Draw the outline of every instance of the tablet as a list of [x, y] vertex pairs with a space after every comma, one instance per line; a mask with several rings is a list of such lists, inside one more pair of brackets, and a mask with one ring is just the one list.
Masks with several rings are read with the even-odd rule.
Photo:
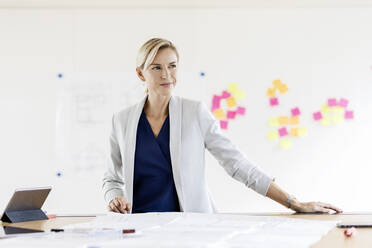
[[37, 220], [48, 219], [47, 217], [41, 209], [48, 195], [51, 190], [51, 187], [40, 187], [36, 188], [24, 188], [16, 189], [5, 210], [1, 218], [2, 222], [19, 222]]
[[14, 237], [27, 234], [42, 233], [44, 233], [44, 231], [40, 230], [30, 229], [17, 227], [9, 226], [1, 226], [0, 229], [0, 238]]

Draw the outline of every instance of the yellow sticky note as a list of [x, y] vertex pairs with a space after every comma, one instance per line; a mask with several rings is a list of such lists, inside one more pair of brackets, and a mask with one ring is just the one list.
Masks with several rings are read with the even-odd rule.
[[283, 84], [280, 79], [274, 79], [276, 80], [272, 80], [274, 81], [272, 82], [275, 88], [278, 89], [279, 89], [279, 86]]
[[281, 84], [278, 88], [279, 92], [282, 94], [288, 91], [288, 87], [284, 84]]
[[308, 129], [305, 127], [300, 127], [298, 128], [297, 129], [297, 133], [299, 137], [303, 137], [307, 136], [308, 132]]
[[238, 87], [237, 83], [229, 83], [228, 86], [227, 91], [231, 93], [236, 93], [234, 92], [238, 91]]
[[326, 114], [331, 112], [331, 108], [327, 105], [326, 104], [322, 105], [321, 110], [322, 114]]
[[245, 98], [245, 94], [243, 90], [238, 90], [233, 93], [236, 98], [236, 99], [240, 100]]
[[280, 147], [283, 149], [287, 149], [291, 148], [292, 144], [291, 140], [289, 139], [281, 139], [280, 142]]
[[276, 89], [274, 88], [268, 88], [266, 93], [266, 97], [267, 96], [271, 98], [275, 97], [276, 95], [276, 91], [275, 93]]
[[332, 112], [336, 114], [343, 115], [344, 115], [344, 108], [343, 108], [339, 106], [331, 108]]
[[278, 139], [279, 135], [278, 136], [278, 131], [276, 130], [271, 130], [269, 131], [267, 136], [268, 140], [274, 140]]
[[289, 124], [289, 120], [288, 116], [282, 116], [278, 117], [279, 124], [282, 125], [288, 125]]
[[273, 117], [269, 118], [269, 126], [271, 127], [275, 127], [279, 126], [279, 122], [277, 117]]
[[215, 117], [215, 118], [219, 120], [224, 119], [226, 118], [226, 114], [224, 110], [222, 109], [217, 109], [213, 111], [213, 113]]
[[329, 126], [331, 123], [331, 118], [328, 116], [323, 116], [323, 117], [320, 122], [321, 124], [325, 126]]
[[234, 97], [231, 97], [226, 99], [226, 103], [228, 107], [229, 108], [233, 108], [237, 106], [237, 105], [236, 101]]
[[332, 117], [332, 122], [335, 124], [339, 124], [344, 122], [344, 115], [340, 114], [337, 114]]
[[290, 136], [295, 137], [299, 136], [298, 133], [298, 128], [290, 128], [290, 133], [289, 131]]
[[299, 116], [291, 116], [289, 120], [289, 124], [292, 125], [298, 125], [299, 123]]

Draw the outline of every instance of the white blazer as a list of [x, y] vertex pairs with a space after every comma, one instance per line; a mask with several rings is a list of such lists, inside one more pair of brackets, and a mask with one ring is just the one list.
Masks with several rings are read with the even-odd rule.
[[[273, 178], [267, 175], [249, 161], [232, 143], [228, 138], [223, 135], [217, 122], [204, 103], [175, 96], [172, 96], [169, 103], [170, 137], [170, 148], [173, 176], [181, 210], [185, 212], [198, 212], [211, 213], [217, 212], [207, 188], [205, 176], [205, 147], [214, 156], [229, 175], [259, 193], [265, 196]], [[115, 196], [123, 196], [132, 206], [133, 196], [133, 178], [137, 128], [140, 116], [147, 98], [146, 96], [142, 101], [115, 114], [112, 119], [112, 131], [110, 137], [110, 155], [108, 161], [108, 167], [103, 180], [103, 191], [105, 199], [108, 204]]]

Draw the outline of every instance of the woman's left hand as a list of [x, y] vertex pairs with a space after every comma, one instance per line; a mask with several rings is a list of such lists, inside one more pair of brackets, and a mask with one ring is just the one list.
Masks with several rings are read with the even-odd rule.
[[327, 203], [319, 202], [298, 202], [292, 206], [292, 209], [299, 213], [330, 213], [333, 211], [335, 211], [337, 213], [341, 213], [344, 211], [343, 210], [332, 205]]

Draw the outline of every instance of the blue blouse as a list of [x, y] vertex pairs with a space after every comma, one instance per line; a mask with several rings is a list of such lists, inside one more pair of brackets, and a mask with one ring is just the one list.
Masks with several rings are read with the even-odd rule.
[[133, 204], [132, 213], [157, 212], [179, 212], [180, 210], [177, 194], [173, 178], [171, 159], [169, 145], [169, 114], [164, 122], [156, 139], [154, 135], [151, 127], [147, 119], [144, 111], [143, 110], [138, 124], [134, 166], [133, 199]]

